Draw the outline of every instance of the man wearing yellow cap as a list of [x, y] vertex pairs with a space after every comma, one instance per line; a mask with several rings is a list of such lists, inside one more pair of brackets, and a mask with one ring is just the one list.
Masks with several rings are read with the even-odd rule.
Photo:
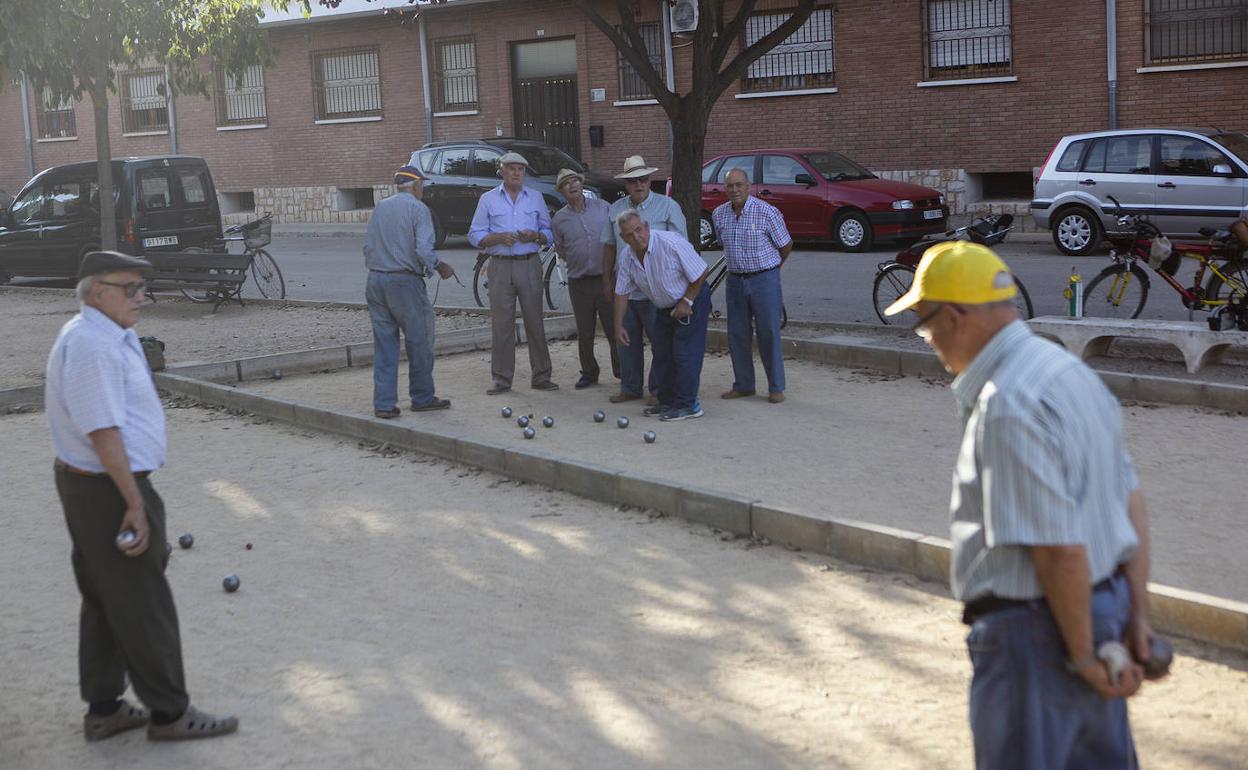
[[971, 627], [967, 642], [973, 667], [970, 712], [977, 768], [1136, 768], [1125, 699], [1138, 691], [1144, 674], [1139, 663], [1121, 659], [1118, 667], [1103, 644], [1122, 641], [1137, 661], [1147, 661], [1151, 634], [1146, 591], [1149, 569], [1148, 518], [1144, 498], [1123, 441], [1120, 406], [1094, 372], [1073, 355], [1033, 334], [1014, 309], [1016, 286], [1007, 267], [987, 246], [958, 241], [936, 244], [925, 253], [909, 291], [884, 312], [916, 311], [915, 331], [933, 348], [950, 374], [965, 430], [954, 472], [951, 506], [951, 590], [964, 604], [963, 620]]

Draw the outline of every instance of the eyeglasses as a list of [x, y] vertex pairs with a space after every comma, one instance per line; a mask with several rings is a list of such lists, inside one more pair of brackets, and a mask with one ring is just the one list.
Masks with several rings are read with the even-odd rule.
[[930, 332], [925, 328], [927, 324], [935, 318], [947, 305], [943, 304], [937, 304], [937, 306], [925, 315], [921, 316], [911, 328], [914, 333], [920, 337], [926, 339], [930, 336]]
[[137, 294], [145, 291], [146, 287], [146, 283], [141, 281], [140, 282], [120, 283], [100, 280], [95, 283], [111, 286], [123, 289], [124, 295], [127, 299], [132, 298]]

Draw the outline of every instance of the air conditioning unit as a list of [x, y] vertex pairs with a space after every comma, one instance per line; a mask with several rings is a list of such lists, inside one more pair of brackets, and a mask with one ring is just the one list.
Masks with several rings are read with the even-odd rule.
[[675, 0], [670, 7], [671, 29], [673, 33], [687, 33], [695, 31], [698, 25], [698, 0]]

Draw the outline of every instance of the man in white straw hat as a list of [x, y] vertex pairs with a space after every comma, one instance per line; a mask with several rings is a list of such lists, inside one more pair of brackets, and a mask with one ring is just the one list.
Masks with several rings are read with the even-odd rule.
[[[603, 250], [603, 295], [614, 302], [616, 256], [627, 248], [617, 223], [619, 216], [626, 211], [633, 211], [654, 230], [676, 232], [687, 238], [686, 220], [677, 203], [670, 197], [651, 191], [650, 178], [658, 169], [647, 166], [642, 156], [634, 155], [626, 159], [623, 172], [615, 176], [623, 181], [628, 194], [614, 202], [609, 209], [609, 221], [602, 234]], [[657, 404], [657, 391], [665, 375], [663, 362], [652, 356], [649, 379], [645, 377], [643, 334], [653, 342], [656, 312], [653, 304], [640, 290], [634, 290], [630, 295], [623, 321], [629, 343], [619, 347], [621, 378], [620, 392], [610, 397], [612, 404], [640, 398], [649, 394], [648, 403]]]

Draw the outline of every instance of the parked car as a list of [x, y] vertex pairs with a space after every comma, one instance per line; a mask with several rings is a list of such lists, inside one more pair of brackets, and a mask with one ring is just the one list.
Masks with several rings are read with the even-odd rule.
[[609, 203], [625, 194], [622, 184], [611, 176], [591, 171], [560, 149], [534, 140], [510, 138], [483, 140], [440, 141], [427, 144], [412, 153], [409, 163], [422, 169], [429, 177], [424, 186], [423, 199], [433, 212], [437, 247], [442, 245], [447, 234], [467, 234], [480, 195], [502, 183], [498, 174], [498, 159], [509, 150], [521, 154], [529, 163], [525, 184], [543, 195], [549, 209], [554, 212], [567, 203], [555, 189], [555, 179], [561, 169], [568, 168], [586, 175], [585, 195], [601, 197]]
[[[0, 280], [15, 276], [48, 277], [76, 277], [81, 256], [100, 247], [100, 220], [97, 164], [93, 161], [52, 167], [34, 176], [0, 214]], [[112, 160], [119, 251], [139, 256], [156, 251], [177, 251], [192, 247], [211, 247], [222, 235], [220, 210], [213, 181], [205, 160], [188, 156], [159, 156]]]
[[1051, 229], [1056, 248], [1069, 255], [1086, 255], [1098, 247], [1107, 229], [1114, 229], [1116, 208], [1108, 196], [1116, 198], [1128, 214], [1145, 215], [1167, 236], [1196, 237], [1202, 227], [1225, 228], [1235, 219], [1248, 201], [1248, 135], [1217, 131], [1166, 129], [1135, 129], [1077, 134], [1064, 137], [1054, 147], [1037, 176], [1031, 210], [1037, 226]]
[[845, 251], [867, 251], [876, 240], [914, 241], [925, 235], [945, 232], [948, 214], [942, 193], [926, 187], [881, 179], [842, 154], [818, 149], [802, 148], [794, 149], [769, 149], [727, 153], [714, 157], [703, 166], [701, 236], [704, 249], [717, 242], [710, 215], [714, 208], [727, 201], [723, 183], [730, 169], [744, 169], [751, 181], [751, 194], [776, 206], [783, 215], [790, 233], [797, 240], [831, 241]]

